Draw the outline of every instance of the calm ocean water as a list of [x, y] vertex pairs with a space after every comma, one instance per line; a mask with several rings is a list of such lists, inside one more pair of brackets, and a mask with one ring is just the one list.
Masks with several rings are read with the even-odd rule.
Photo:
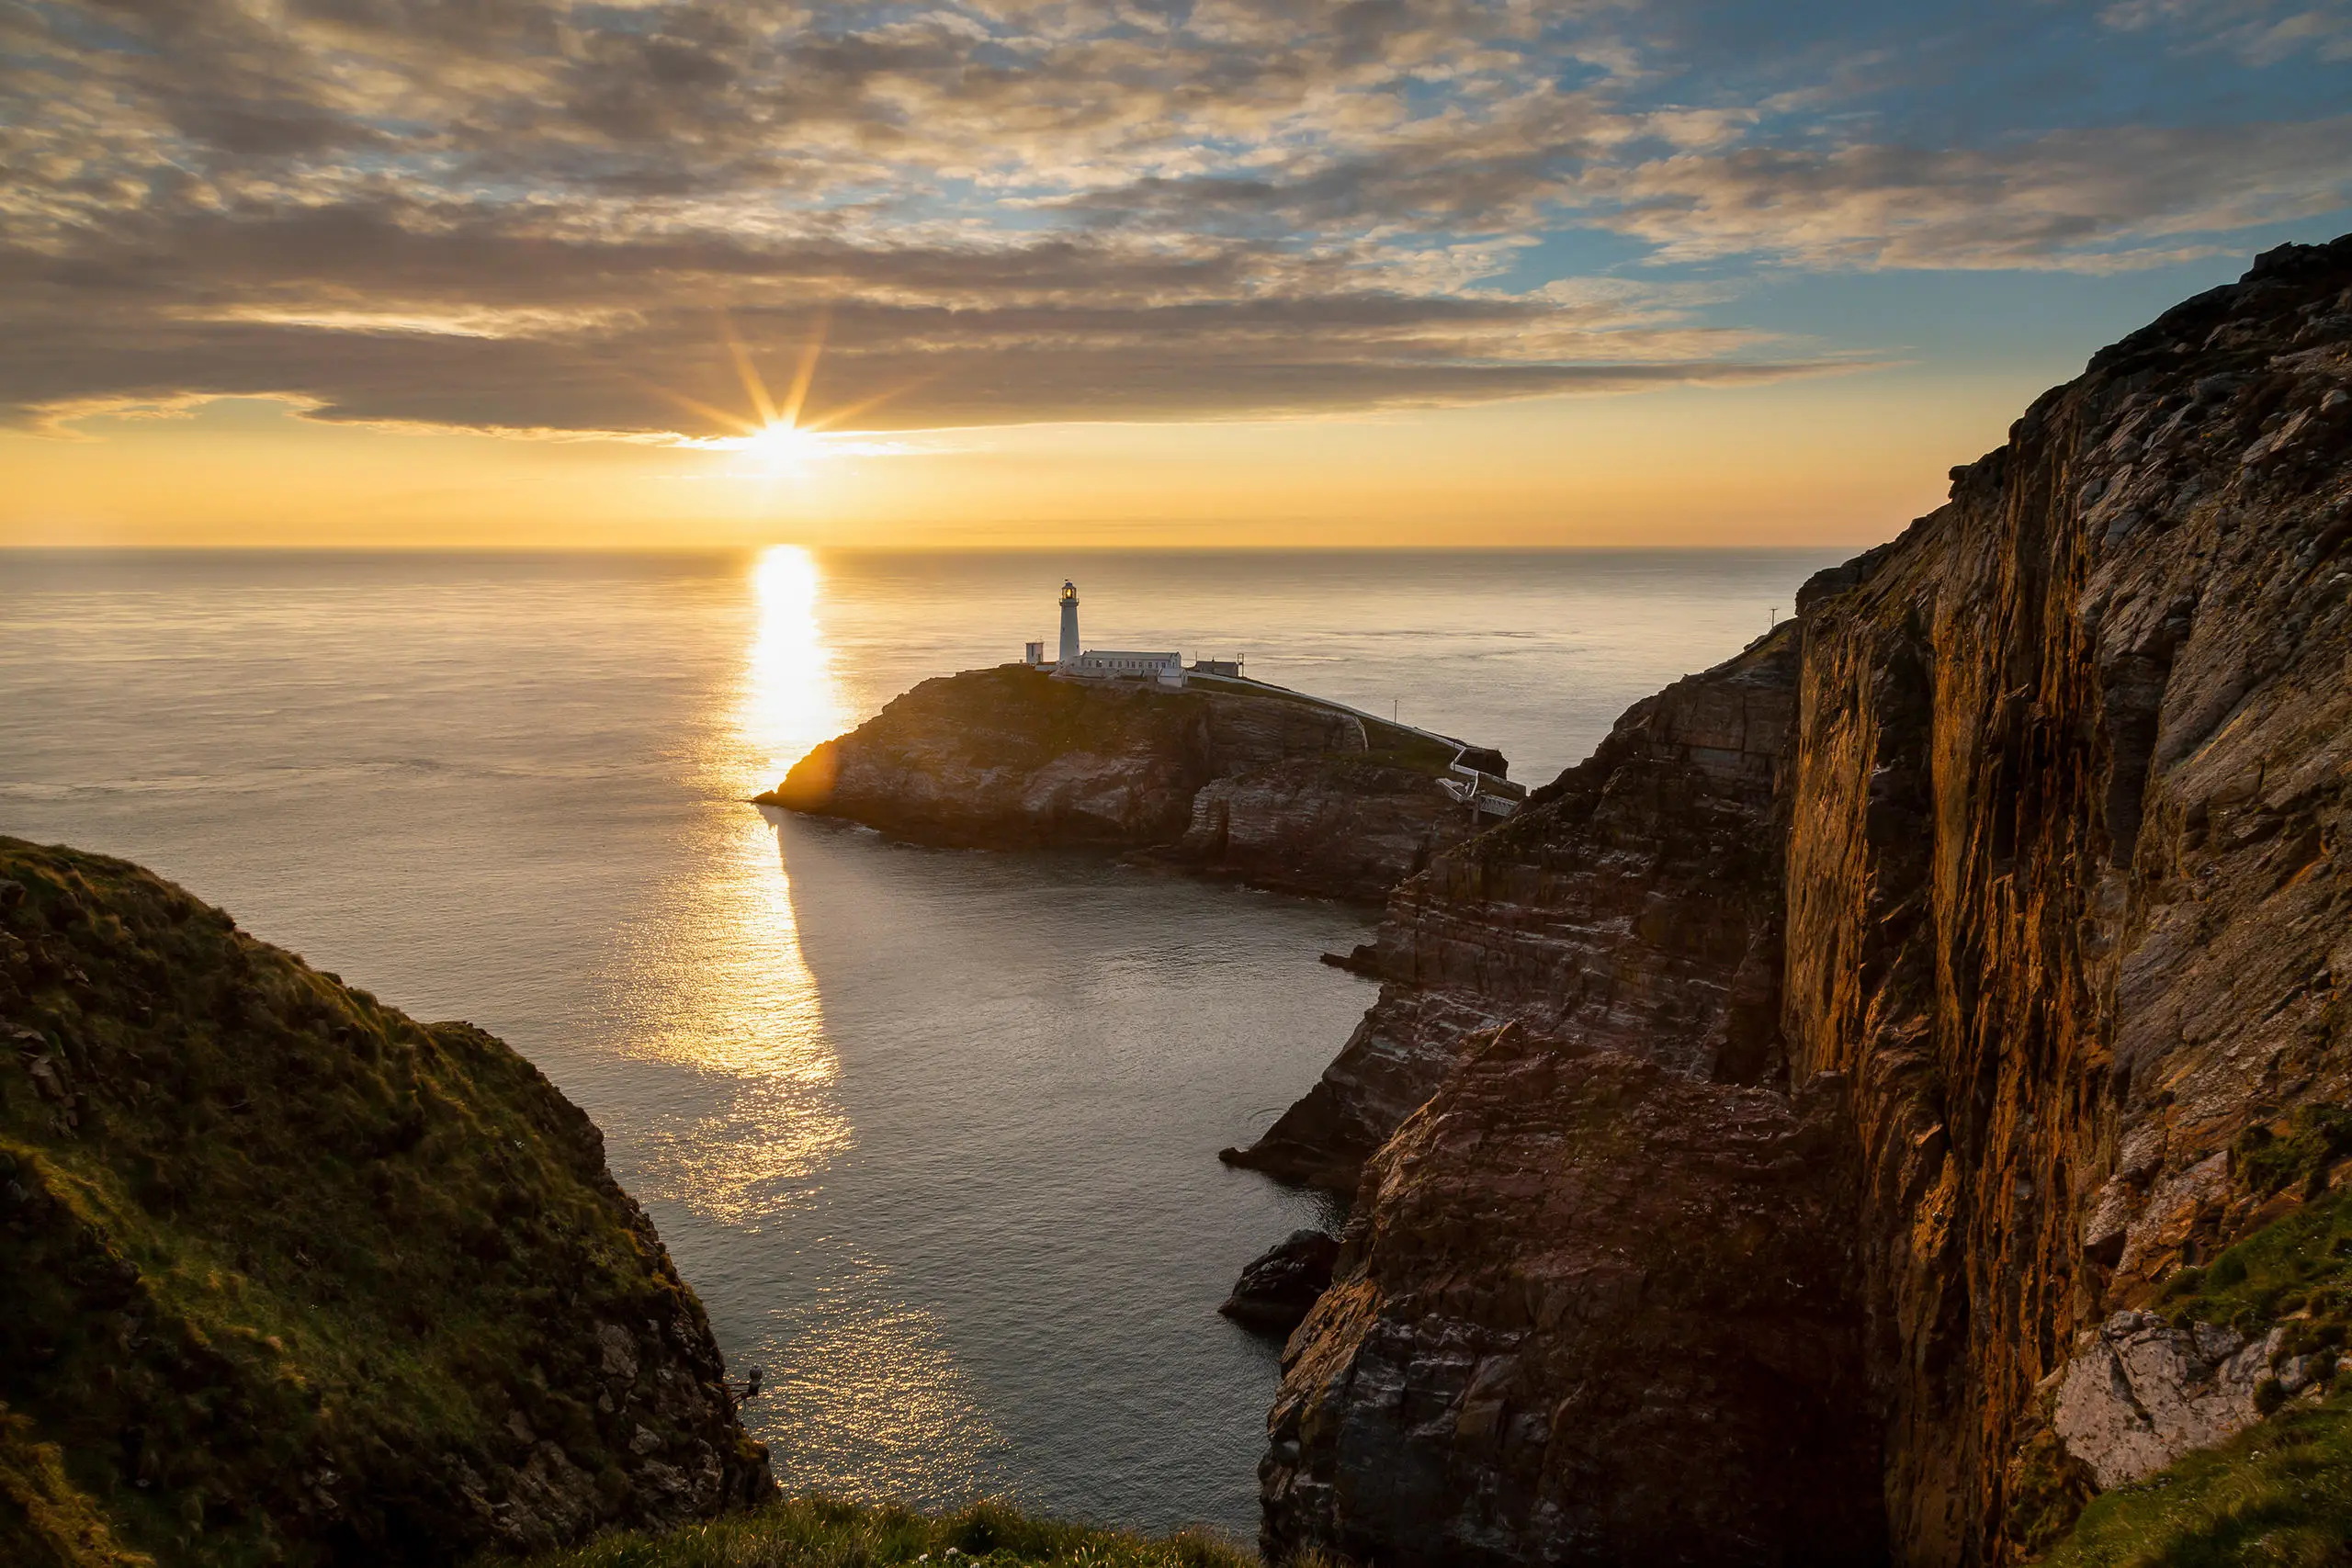
[[1150, 1529], [1203, 1521], [1247, 1540], [1255, 1529], [1254, 1468], [1279, 1353], [1213, 1313], [1242, 1262], [1318, 1212], [1315, 1201], [1216, 1163], [1215, 1149], [1250, 1137], [1317, 1075], [1371, 998], [1368, 985], [1314, 962], [1369, 929], [1363, 911], [1155, 876], [1080, 858], [924, 852], [828, 825], [765, 821], [741, 799], [920, 678], [1003, 660], [1054, 631], [1054, 590], [1075, 576], [1090, 642], [1248, 658], [1251, 672], [1503, 749], [1530, 784], [1582, 757], [1631, 700], [1737, 649], [1836, 552], [834, 555], [736, 557], [0, 554], [0, 830], [137, 858], [232, 910], [247, 928], [424, 1017], [471, 1019], [521, 1048], [604, 1125], [616, 1174], [647, 1204], [735, 1365], [763, 1364], [773, 1391], [746, 1412], [787, 1483], [938, 1505], [993, 1493], [1068, 1516]]

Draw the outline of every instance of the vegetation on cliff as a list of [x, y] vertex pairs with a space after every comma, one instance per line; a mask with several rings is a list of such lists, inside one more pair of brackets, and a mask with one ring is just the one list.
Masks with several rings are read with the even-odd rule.
[[0, 838], [0, 1558], [76, 1568], [154, 1558], [170, 1563], [447, 1562], [481, 1549], [553, 1546], [611, 1525], [674, 1525], [770, 1495], [764, 1454], [739, 1427], [704, 1316], [640, 1210], [611, 1180], [595, 1126], [514, 1051], [465, 1023], [423, 1024], [237, 931], [229, 917], [126, 862]]
[[[2324, 1568], [2352, 1564], [2352, 1359], [2344, 1355], [2352, 1323], [2352, 1185], [2298, 1205], [2203, 1265], [2182, 1268], [2158, 1292], [2162, 1309], [2178, 1328], [2211, 1325], [2258, 1337], [2278, 1334], [2271, 1360], [2289, 1376], [2267, 1375], [2255, 1389], [2255, 1404], [2270, 1417], [2213, 1448], [2198, 1450], [2147, 1480], [2117, 1487], [2091, 1501], [2066, 1539], [2044, 1560], [2053, 1568], [2129, 1563], [2153, 1568], [2214, 1568], [2257, 1562]], [[2300, 1107], [2284, 1138], [2257, 1126], [2238, 1140], [2248, 1179], [2261, 1190], [2307, 1185], [2348, 1151], [2343, 1134], [2352, 1121], [2336, 1106]]]
[[2287, 1568], [2342, 1568], [2352, 1563], [2352, 1390], [2314, 1404], [2302, 1401], [2217, 1447], [2197, 1451], [2148, 1480], [2110, 1490], [2091, 1503], [2068, 1538], [2041, 1562], [2048, 1568], [2248, 1568], [2273, 1563]]
[[1188, 1531], [1159, 1540], [1043, 1519], [999, 1503], [979, 1503], [949, 1516], [926, 1516], [896, 1506], [873, 1506], [812, 1496], [659, 1535], [634, 1533], [607, 1537], [582, 1549], [537, 1557], [526, 1568], [888, 1568], [922, 1563], [940, 1568], [1259, 1568], [1257, 1558], [1208, 1535]]
[[[2070, 1459], [2064, 1442], [2046, 1428], [2029, 1440], [2009, 1479], [2012, 1537], [2027, 1555], [2065, 1564], [2123, 1562], [2182, 1565], [2246, 1562], [2352, 1563], [2352, 1359], [2344, 1354], [2352, 1319], [2352, 1185], [2303, 1201], [2290, 1193], [2284, 1213], [2209, 1261], [2177, 1269], [2156, 1294], [2156, 1306], [2177, 1333], [2253, 1346], [2247, 1404], [2236, 1416], [2271, 1417], [2154, 1474], [2100, 1494], [2086, 1465]], [[2307, 1107], [2290, 1122], [2325, 1127], [2342, 1124], [2335, 1107]], [[2307, 1544], [2333, 1540], [2343, 1555], [2312, 1554]], [[2268, 1186], [2292, 1153], [2252, 1179]], [[2239, 1139], [2248, 1149], [2272, 1146], [2267, 1135]], [[2303, 1147], [2324, 1154], [2323, 1139]]]
[[2332, 1367], [2352, 1331], [2352, 1185], [2295, 1207], [2213, 1258], [2210, 1265], [2183, 1267], [2156, 1293], [2160, 1310], [2180, 1328], [2204, 1324], [2257, 1336], [2283, 1324], [2287, 1330], [2282, 1355], [2325, 1357]]

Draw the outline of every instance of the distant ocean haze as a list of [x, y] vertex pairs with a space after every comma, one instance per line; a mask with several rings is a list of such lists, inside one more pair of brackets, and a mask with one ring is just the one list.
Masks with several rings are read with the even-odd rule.
[[1249, 672], [1502, 750], [1530, 785], [1585, 755], [1631, 701], [1743, 647], [1837, 551], [823, 554], [784, 547], [758, 556], [0, 553], [0, 830], [136, 858], [231, 909], [247, 928], [422, 1016], [471, 1019], [528, 1054], [605, 1127], [615, 1174], [645, 1201], [736, 1367], [765, 1366], [769, 1392], [746, 1413], [788, 1484], [938, 1504], [994, 1493], [1072, 1517], [1152, 1529], [1201, 1521], [1246, 1539], [1255, 1529], [1255, 1468], [1279, 1350], [1214, 1314], [1240, 1264], [1295, 1226], [1329, 1220], [1317, 1201], [1217, 1165], [1216, 1148], [1250, 1139], [1317, 1076], [1372, 996], [1369, 985], [1314, 962], [1368, 935], [1370, 911], [1172, 879], [1081, 856], [926, 852], [827, 823], [765, 819], [742, 798], [922, 678], [1017, 658], [1025, 640], [1056, 641], [1056, 590], [1074, 578], [1089, 643], [1247, 660]]

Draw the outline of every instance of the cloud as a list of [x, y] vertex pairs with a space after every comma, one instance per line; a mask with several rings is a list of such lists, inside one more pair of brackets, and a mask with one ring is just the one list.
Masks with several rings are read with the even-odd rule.
[[434, 227], [415, 216], [336, 208], [277, 221], [201, 218], [70, 256], [0, 255], [0, 295], [12, 300], [12, 353], [0, 365], [0, 414], [21, 423], [187, 393], [283, 395], [312, 405], [312, 418], [558, 431], [721, 431], [712, 412], [742, 407], [725, 343], [736, 336], [777, 381], [820, 331], [826, 350], [811, 415], [878, 429], [1046, 419], [1193, 417], [1474, 401], [1558, 392], [1769, 378], [1836, 367], [1835, 361], [1771, 358], [1755, 334], [1694, 326], [1637, 286], [1577, 298], [1411, 294], [1365, 286], [1343, 261], [1272, 254], [1241, 244], [1169, 247], [1097, 237], [1047, 237], [1012, 245], [860, 247], [825, 239], [790, 244], [696, 235], [570, 236], [513, 231], [495, 220]]
[[1747, 147], [1722, 153], [1680, 155], [1595, 172], [1578, 182], [1578, 197], [1608, 209], [1596, 220], [1652, 243], [1669, 260], [1756, 254], [1816, 266], [2123, 269], [2212, 253], [2185, 239], [2336, 211], [2352, 199], [2352, 115], [2299, 123], [2189, 129], [2133, 128], [2048, 133], [1985, 151], [1939, 151], [1857, 143], [1816, 152]]
[[2098, 13], [2102, 25], [2124, 32], [2152, 31], [2174, 35], [2186, 51], [2224, 51], [2256, 67], [2270, 67], [2305, 54], [2327, 62], [2352, 60], [2352, 6], [2342, 0], [2323, 0], [2318, 4], [2268, 0], [2118, 0]]
[[[1625, 274], [1604, 280], [1529, 275], [1531, 246], [1546, 234], [1586, 229], [1634, 242], [1650, 264], [2114, 268], [2194, 253], [2237, 228], [2328, 210], [2346, 201], [2346, 121], [2324, 115], [2256, 124], [2023, 126], [1968, 143], [1907, 141], [1871, 94], [1904, 56], [1885, 41], [1842, 51], [1792, 26], [1780, 55], [1706, 6], [1504, 0], [46, 0], [0, 15], [0, 420], [35, 426], [94, 408], [209, 395], [282, 395], [324, 418], [533, 430], [721, 434], [713, 410], [741, 404], [722, 341], [729, 330], [780, 369], [829, 321], [818, 405], [847, 422], [899, 428], [1067, 418], [1192, 418], [1388, 407], [1834, 372], [1869, 357], [1724, 325], [1737, 289]], [[2192, 0], [2131, 0], [2105, 15], [2110, 39], [2162, 28], [2121, 13]]]

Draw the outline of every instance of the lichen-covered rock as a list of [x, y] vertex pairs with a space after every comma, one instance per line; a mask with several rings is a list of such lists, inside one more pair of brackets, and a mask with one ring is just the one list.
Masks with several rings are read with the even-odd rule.
[[603, 1528], [673, 1526], [773, 1495], [764, 1451], [741, 1428], [706, 1318], [644, 1214], [610, 1178], [596, 1127], [518, 1055], [470, 1025], [418, 1023], [238, 931], [224, 914], [121, 861], [0, 840], [0, 1544], [32, 1537], [57, 1562], [449, 1562], [492, 1548], [525, 1551], [573, 1541]]
[[[1365, 1167], [1359, 1223], [1412, 1243], [1351, 1253], [1331, 1292], [1293, 1341], [1265, 1473], [1269, 1532], [1402, 1562], [1463, 1551], [1500, 1562], [1647, 1562], [1656, 1547], [1571, 1468], [1457, 1442], [1473, 1384], [1440, 1375], [1445, 1337], [1505, 1355], [1481, 1312], [1506, 1314], [1516, 1364], [1639, 1327], [1679, 1204], [1726, 1204], [1706, 1144], [1625, 1110], [1643, 1135], [1616, 1139], [1564, 1089], [1522, 1084], [1510, 1134], [1445, 1111], [1491, 1072], [1462, 1049], [1476, 1030], [1523, 1018], [1532, 1042], [1638, 1061], [1693, 1094], [1835, 1099], [1850, 1207], [1827, 1224], [1852, 1243], [1853, 1418], [1882, 1450], [1887, 1550], [1904, 1564], [1997, 1564], [2049, 1542], [2087, 1487], [2163, 1463], [2241, 1420], [2247, 1362], [2196, 1324], [2139, 1318], [2194, 1264], [2289, 1217], [2352, 1172], [2352, 889], [2341, 861], [2352, 829], [2352, 239], [2267, 254], [2242, 283], [2199, 297], [2095, 358], [2085, 377], [2040, 399], [1999, 451], [1955, 473], [1951, 502], [1893, 542], [1808, 584], [1792, 629], [1633, 710], [1602, 749], [1509, 825], [1442, 855], [1396, 896], [1367, 964], [1388, 985], [1339, 1063], [1252, 1155], [1266, 1168], [1334, 1180], [1401, 1119], [1394, 1144]], [[1760, 1538], [1733, 1518], [1767, 1444], [1829, 1440], [1746, 1427], [1733, 1404], [1719, 1458], [1680, 1470], [1694, 1540], [1744, 1553]], [[1638, 1170], [1663, 1212], [1649, 1224], [1580, 1228], [1555, 1205], [1582, 1193], [1603, 1147]], [[1520, 1310], [1541, 1269], [1609, 1280], [1615, 1268], [1645, 1282], [1589, 1291], [1568, 1328]], [[1617, 1384], [1563, 1375], [1545, 1431], [1607, 1424]]]
[[2220, 1443], [2257, 1418], [2256, 1386], [2270, 1375], [2269, 1359], [2285, 1337], [2283, 1328], [2251, 1342], [2233, 1330], [2209, 1324], [2177, 1329], [2156, 1314], [2126, 1310], [2083, 1335], [2075, 1354], [2055, 1376], [2049, 1423], [2071, 1456], [2086, 1464], [2100, 1489], [2144, 1480], [2188, 1451]]
[[[1062, 680], [1019, 664], [924, 681], [854, 731], [815, 748], [761, 804], [852, 819], [921, 843], [990, 848], [1091, 847], [1140, 852], [1159, 863], [1283, 890], [1373, 901], [1476, 828], [1469, 808], [1439, 785], [1453, 750], [1303, 699], [1216, 685], [1168, 691], [1141, 683]], [[1502, 759], [1481, 750], [1478, 764], [1501, 772]]]

